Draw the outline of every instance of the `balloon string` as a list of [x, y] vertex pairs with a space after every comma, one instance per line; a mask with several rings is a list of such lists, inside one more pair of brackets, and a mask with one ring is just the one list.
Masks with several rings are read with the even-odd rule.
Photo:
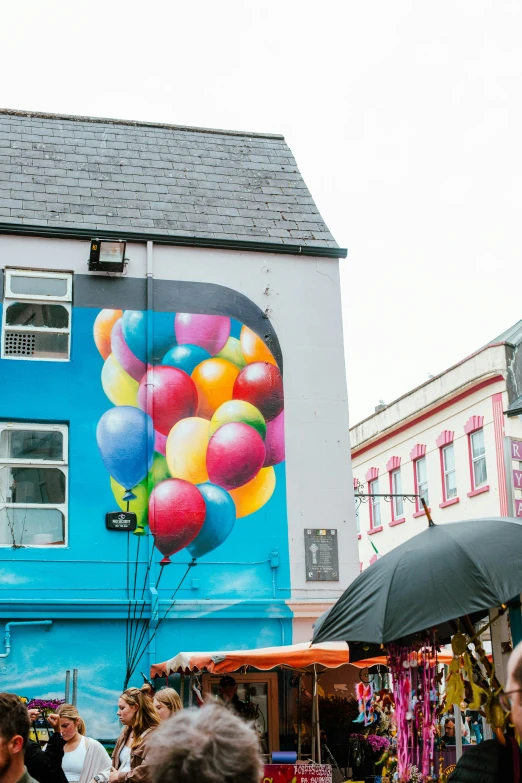
[[[138, 537], [134, 571], [133, 596], [133, 602], [132, 617], [130, 621], [130, 630], [128, 634], [127, 647], [127, 651], [126, 655], [127, 659], [126, 666], [126, 671], [128, 668], [128, 663], [130, 659], [130, 654], [131, 648], [130, 641], [133, 635], [134, 623], [136, 620], [136, 615], [137, 607], [135, 599], [136, 597], [136, 592], [137, 576], [139, 564], [139, 557], [141, 537]], [[129, 603], [129, 613], [130, 611], [130, 601]]]
[[[142, 603], [139, 615], [137, 618], [134, 612], [134, 622], [135, 620], [133, 631], [131, 625], [131, 641], [130, 646], [129, 661], [126, 667], [126, 685], [130, 677], [130, 662], [134, 655], [136, 648], [135, 644], [138, 632], [140, 622], [142, 619], [145, 606], [145, 601], [143, 601], [148, 574], [149, 574], [154, 554], [154, 548], [152, 548], [147, 568], [145, 572], [141, 594], [141, 599]], [[140, 537], [138, 540], [138, 548], [140, 541]], [[137, 606], [135, 603], [135, 613]]]
[[191, 568], [196, 565], [196, 560], [194, 557], [192, 561], [188, 566], [173, 594], [171, 597], [171, 603], [158, 623], [150, 639], [145, 640], [145, 634], [150, 625], [150, 617], [144, 626], [137, 646], [136, 647], [136, 652], [131, 662], [130, 669], [128, 673], [128, 680], [132, 676], [141, 658], [145, 653], [148, 647], [152, 642], [156, 635], [161, 625], [171, 610], [175, 602], [175, 598], [177, 593], [183, 584]]

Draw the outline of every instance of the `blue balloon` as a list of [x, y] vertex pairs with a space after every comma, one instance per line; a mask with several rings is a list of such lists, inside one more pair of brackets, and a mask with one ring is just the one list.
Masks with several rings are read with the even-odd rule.
[[103, 414], [98, 423], [96, 435], [98, 445], [103, 462], [110, 475], [127, 490], [134, 488], [139, 482], [143, 480], [152, 466], [154, 453], [154, 429], [151, 417], [140, 409], [132, 406], [117, 406], [110, 409]]
[[[122, 317], [122, 332], [127, 345], [134, 355], [143, 362], [147, 364], [147, 338], [148, 320], [146, 311], [125, 310]], [[176, 339], [174, 331], [174, 313], [154, 312], [151, 323], [152, 331], [152, 343], [153, 355], [150, 359], [151, 363], [159, 361], [169, 348], [176, 344]]]
[[204, 523], [198, 535], [186, 548], [194, 558], [198, 558], [210, 552], [220, 546], [230, 534], [234, 525], [236, 516], [235, 505], [229, 493], [220, 487], [208, 482], [197, 486], [204, 498], [206, 507], [206, 515]]
[[191, 375], [196, 366], [201, 362], [207, 359], [211, 358], [211, 354], [203, 348], [199, 346], [188, 344], [177, 345], [169, 350], [162, 359], [162, 365], [166, 365], [176, 367], [180, 369], [189, 375]]

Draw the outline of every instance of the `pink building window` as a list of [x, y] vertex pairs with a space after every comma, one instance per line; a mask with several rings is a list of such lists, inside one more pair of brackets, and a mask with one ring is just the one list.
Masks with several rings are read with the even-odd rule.
[[489, 490], [489, 486], [487, 483], [487, 469], [485, 453], [484, 431], [483, 428], [484, 417], [474, 415], [466, 423], [464, 430], [468, 437], [468, 448], [470, 471], [470, 478], [471, 490], [468, 494], [468, 498], [476, 495]]
[[402, 484], [401, 471], [401, 458], [393, 455], [388, 462], [386, 468], [389, 474], [389, 478], [390, 494], [395, 496], [391, 498], [392, 520], [391, 525], [396, 524], [404, 519], [404, 505]]
[[371, 497], [369, 499], [369, 513], [370, 523], [369, 532], [370, 534], [382, 531], [380, 497], [374, 497], [379, 495], [379, 487], [378, 468], [370, 468], [365, 477], [368, 483], [368, 493]]
[[[414, 491], [415, 495], [420, 495], [425, 501], [427, 506], [429, 504], [427, 470], [426, 457], [426, 445], [422, 444], [416, 444], [410, 453], [410, 457], [413, 463], [414, 475]], [[415, 497], [416, 513], [421, 516], [424, 512], [420, 497]]]
[[441, 508], [458, 503], [456, 473], [454, 447], [454, 431], [444, 430], [435, 441], [439, 449], [441, 478], [443, 501], [439, 506]]

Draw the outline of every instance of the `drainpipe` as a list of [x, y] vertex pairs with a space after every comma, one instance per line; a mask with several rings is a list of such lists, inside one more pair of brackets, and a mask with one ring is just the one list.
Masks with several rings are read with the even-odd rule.
[[[147, 538], [149, 545], [148, 550], [150, 566], [149, 575], [149, 591], [151, 599], [151, 615], [147, 631], [148, 643], [146, 650], [148, 654], [149, 670], [156, 659], [156, 645], [155, 632], [158, 622], [159, 594], [156, 588], [157, 580], [157, 569], [156, 560], [153, 553], [154, 547], [154, 539], [149, 529]], [[147, 366], [151, 367], [154, 363], [154, 249], [153, 242], [148, 240], [146, 250], [146, 296], [147, 318]], [[146, 409], [149, 416], [153, 419], [153, 397], [149, 383], [146, 388]], [[151, 456], [147, 454], [147, 462]], [[148, 491], [150, 498], [150, 485]]]
[[44, 625], [48, 626], [52, 625], [52, 620], [39, 620], [37, 621], [15, 621], [7, 623], [5, 627], [5, 632], [4, 636], [5, 642], [5, 653], [0, 654], [0, 658], [6, 658], [10, 655], [11, 649], [11, 635], [10, 630], [11, 626], [21, 626]]

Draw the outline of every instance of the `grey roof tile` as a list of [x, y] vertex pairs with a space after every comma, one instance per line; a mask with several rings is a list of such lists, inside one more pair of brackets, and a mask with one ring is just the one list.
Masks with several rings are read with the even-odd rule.
[[244, 133], [123, 121], [0, 110], [0, 216], [16, 223], [56, 226], [71, 222], [93, 230], [99, 228], [130, 231], [148, 228], [153, 233], [227, 239], [262, 240], [280, 243], [300, 243], [335, 248], [337, 244], [325, 224], [303, 180], [291, 151], [281, 136]]

